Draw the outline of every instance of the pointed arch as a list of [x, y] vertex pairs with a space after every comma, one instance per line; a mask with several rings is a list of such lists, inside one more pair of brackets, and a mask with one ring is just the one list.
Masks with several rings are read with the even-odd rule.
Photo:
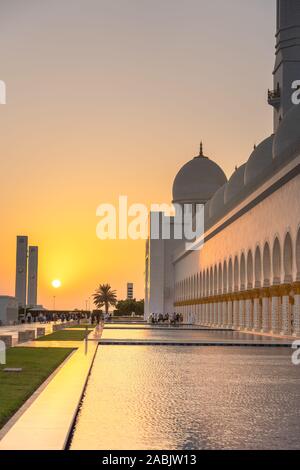
[[235, 256], [234, 263], [234, 291], [238, 291], [239, 289], [239, 263], [238, 258], [239, 257]]
[[218, 284], [218, 274], [217, 265], [215, 265], [214, 268], [214, 282], [213, 293], [216, 294], [217, 294]]
[[228, 277], [227, 268], [227, 261], [225, 260], [223, 264], [223, 293], [225, 293], [227, 292], [228, 284], [228, 279], [227, 275]]
[[285, 238], [284, 245], [284, 282], [288, 283], [292, 282], [293, 264], [293, 252], [292, 241], [290, 233], [287, 233]]
[[213, 269], [211, 266], [210, 271], [210, 295], [213, 295], [213, 286], [214, 288], [213, 283]]
[[264, 286], [267, 287], [270, 285], [271, 269], [271, 259], [270, 248], [268, 242], [266, 242], [264, 246], [263, 255], [263, 272], [264, 282]]
[[260, 247], [258, 245], [255, 252], [255, 287], [261, 287], [262, 268], [261, 255]]
[[250, 250], [249, 250], [247, 256], [247, 289], [252, 289], [253, 285], [253, 276], [254, 272], [253, 259], [252, 251]]
[[222, 265], [223, 264], [219, 263], [218, 268], [218, 293], [221, 294], [223, 289], [222, 280]]
[[243, 290], [245, 289], [246, 281], [246, 264], [245, 257], [244, 253], [242, 253], [240, 261], [240, 289]]
[[210, 293], [210, 279], [209, 270], [207, 267], [206, 274], [206, 297], [208, 297]]
[[281, 280], [281, 263], [282, 265], [281, 258], [282, 260], [281, 252], [281, 248], [279, 239], [276, 236], [273, 246], [272, 256], [273, 276], [273, 285], [280, 284]]
[[231, 292], [233, 291], [233, 265], [231, 257], [229, 260], [228, 269], [228, 291]]
[[300, 227], [299, 227], [296, 240], [296, 251], [295, 249], [296, 255], [296, 261], [297, 277], [297, 281], [300, 281]]

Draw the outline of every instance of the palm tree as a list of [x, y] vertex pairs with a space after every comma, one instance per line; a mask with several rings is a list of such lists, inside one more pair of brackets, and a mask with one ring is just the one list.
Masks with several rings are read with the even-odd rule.
[[117, 301], [116, 291], [112, 289], [110, 285], [108, 284], [100, 284], [93, 295], [94, 301], [94, 303], [98, 309], [104, 306], [105, 306], [105, 311], [106, 315], [108, 314], [109, 306], [109, 305], [114, 306], [116, 305]]

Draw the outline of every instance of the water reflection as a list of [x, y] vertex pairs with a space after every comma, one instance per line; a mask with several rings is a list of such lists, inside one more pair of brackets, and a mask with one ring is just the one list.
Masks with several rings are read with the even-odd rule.
[[233, 340], [236, 341], [247, 341], [279, 343], [281, 342], [286, 343], [287, 341], [283, 339], [275, 339], [269, 336], [265, 336], [249, 334], [236, 331], [200, 330], [192, 329], [187, 331], [182, 329], [172, 330], [155, 328], [135, 329], [129, 328], [115, 329], [109, 328], [103, 330], [102, 338], [108, 340], [108, 339], [117, 340], [151, 340], [194, 341], [216, 341], [229, 342]]
[[263, 449], [300, 448], [300, 367], [292, 366], [289, 349], [275, 348], [210, 348], [150, 346], [100, 346], [98, 351], [77, 424], [71, 448], [77, 449]]

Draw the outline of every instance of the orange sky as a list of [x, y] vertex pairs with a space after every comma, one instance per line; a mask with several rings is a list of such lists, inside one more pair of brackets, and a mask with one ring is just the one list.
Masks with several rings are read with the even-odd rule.
[[101, 203], [116, 202], [120, 194], [127, 195], [132, 203], [170, 202], [172, 182], [179, 168], [197, 153], [200, 139], [204, 140], [206, 154], [217, 161], [229, 176], [235, 167], [247, 159], [254, 144], [271, 133], [272, 113], [266, 103], [266, 89], [272, 86], [272, 69], [274, 61], [275, 1], [219, 0], [151, 0], [52, 0], [48, 2], [33, 0], [1, 1], [0, 36], [0, 77], [7, 85], [7, 104], [0, 106], [0, 151], [1, 157], [0, 190], [1, 241], [0, 280], [1, 294], [14, 295], [15, 255], [16, 235], [28, 235], [31, 243], [40, 246], [39, 281], [39, 302], [51, 308], [53, 292], [51, 280], [61, 278], [62, 288], [56, 292], [58, 308], [81, 308], [99, 282], [109, 282], [124, 298], [127, 280], [134, 282], [136, 297], [143, 297], [144, 241], [101, 241], [96, 238], [96, 208]]

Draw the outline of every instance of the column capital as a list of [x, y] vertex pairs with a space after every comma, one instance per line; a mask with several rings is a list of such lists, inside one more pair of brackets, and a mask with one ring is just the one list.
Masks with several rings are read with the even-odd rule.
[[292, 289], [292, 285], [290, 284], [283, 284], [279, 286], [279, 291], [281, 296], [289, 296], [290, 293]]
[[295, 294], [296, 295], [300, 295], [300, 282], [298, 281], [299, 282], [295, 282], [292, 286], [293, 290]]
[[266, 298], [270, 297], [271, 296], [270, 289], [269, 287], [263, 287], [265, 288], [261, 288], [260, 291], [261, 297]]
[[255, 299], [259, 299], [260, 295], [260, 289], [256, 288], [254, 289], [252, 289], [251, 292], [251, 298]]
[[274, 285], [270, 287], [270, 291], [271, 297], [280, 297], [281, 293], [280, 289], [280, 285]]
[[253, 298], [252, 289], [250, 289], [246, 290], [243, 294], [243, 295], [245, 299], [245, 300], [249, 300]]

